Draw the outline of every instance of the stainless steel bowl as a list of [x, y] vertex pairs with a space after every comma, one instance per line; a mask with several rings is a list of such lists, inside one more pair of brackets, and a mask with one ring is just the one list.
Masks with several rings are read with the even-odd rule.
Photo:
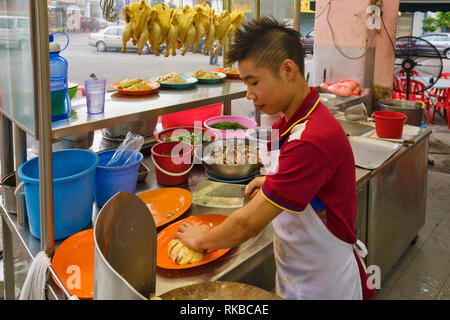
[[[90, 131], [90, 132], [72, 136], [68, 136], [60, 139], [59, 141], [52, 144], [52, 150], [54, 151], [66, 149], [88, 149], [92, 146], [94, 138], [94, 131]], [[27, 141], [28, 147], [30, 147], [33, 154], [38, 155], [39, 151], [39, 144], [34, 138], [27, 134]]]
[[146, 119], [124, 124], [113, 127], [107, 128], [102, 129], [102, 134], [106, 139], [113, 140], [124, 140], [128, 132], [131, 132], [135, 134], [138, 134], [146, 138], [154, 136], [154, 131], [157, 125], [158, 117], [153, 117]]
[[16, 188], [16, 172], [14, 171], [8, 175], [1, 181], [2, 197], [3, 203], [5, 207], [6, 211], [13, 213], [17, 213], [16, 202], [16, 197], [14, 193], [14, 192]]
[[376, 101], [378, 102], [374, 107], [374, 111], [382, 110], [387, 111], [392, 111], [402, 113], [407, 116], [406, 123], [411, 125], [418, 126], [426, 122], [427, 115], [422, 103], [417, 101], [400, 100], [394, 99], [384, 99]]
[[251, 142], [247, 139], [228, 139], [226, 140], [220, 140], [214, 141], [206, 145], [201, 148], [197, 148], [195, 152], [195, 156], [197, 161], [201, 161], [206, 171], [213, 176], [221, 179], [230, 180], [245, 179], [253, 176], [259, 172], [259, 164], [216, 164], [208, 161], [208, 155], [214, 147], [218, 146], [222, 146], [235, 143], [242, 143], [246, 145], [256, 146], [255, 142]]

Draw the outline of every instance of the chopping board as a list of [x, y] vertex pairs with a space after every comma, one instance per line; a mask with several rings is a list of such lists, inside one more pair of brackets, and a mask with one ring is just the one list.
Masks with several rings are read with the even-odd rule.
[[246, 185], [234, 184], [228, 183], [224, 183], [208, 180], [201, 180], [197, 185], [195, 190], [193, 196], [192, 202], [199, 205], [211, 207], [222, 208], [239, 208], [243, 206], [244, 202], [244, 196]]
[[368, 169], [375, 169], [381, 165], [399, 150], [401, 146], [400, 144], [385, 141], [381, 140], [368, 138], [359, 136], [349, 136], [348, 138], [352, 149], [356, 165], [363, 168]]

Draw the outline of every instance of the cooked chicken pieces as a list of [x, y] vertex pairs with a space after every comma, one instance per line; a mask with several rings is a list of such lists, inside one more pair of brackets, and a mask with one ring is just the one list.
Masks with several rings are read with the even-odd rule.
[[192, 77], [199, 79], [219, 79], [220, 77], [217, 73], [201, 69], [196, 71], [192, 74]]
[[150, 86], [141, 79], [137, 78], [138, 79], [134, 79], [130, 80], [126, 79], [119, 83], [118, 89], [129, 90], [144, 90], [151, 89], [151, 86]]
[[225, 73], [234, 74], [239, 74], [239, 70], [237, 68], [233, 67], [227, 67], [223, 69], [224, 74]]
[[187, 81], [181, 77], [178, 73], [174, 72], [164, 75], [161, 76], [156, 79], [156, 82], [160, 83], [173, 84], [180, 84], [187, 83]]
[[180, 239], [174, 239], [169, 242], [168, 247], [168, 254], [172, 261], [176, 263], [181, 265], [199, 262], [203, 259], [203, 255], [200, 251], [194, 250], [186, 246]]
[[165, 41], [167, 45], [165, 56], [176, 55], [175, 48], [179, 49], [184, 48], [181, 54], [185, 55], [190, 46], [194, 47], [193, 53], [197, 53], [197, 49], [200, 42], [203, 38], [205, 39], [204, 54], [208, 49], [211, 56], [213, 53], [212, 47], [217, 40], [220, 46], [216, 49], [215, 54], [229, 40], [234, 36], [236, 30], [241, 28], [246, 16], [241, 12], [235, 10], [232, 14], [225, 10], [216, 15], [207, 2], [202, 0], [192, 8], [187, 5], [183, 8], [173, 9], [162, 3], [156, 5], [152, 7], [146, 4], [146, 0], [142, 0], [125, 6], [125, 20], [127, 24], [122, 35], [123, 47], [122, 51], [126, 53], [126, 43], [131, 39], [134, 45], [138, 45], [138, 54], [141, 54], [143, 48], [149, 41], [151, 51], [154, 51], [156, 56], [160, 55], [158, 49]]

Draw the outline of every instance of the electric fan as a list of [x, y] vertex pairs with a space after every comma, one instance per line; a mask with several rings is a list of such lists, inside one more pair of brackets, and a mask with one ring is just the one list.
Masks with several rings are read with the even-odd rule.
[[419, 94], [431, 88], [438, 80], [442, 72], [443, 67], [442, 58], [436, 47], [429, 42], [419, 37], [407, 36], [396, 38], [394, 75], [399, 81], [399, 85], [394, 87], [395, 91], [406, 95], [406, 100], [409, 100], [409, 96]]

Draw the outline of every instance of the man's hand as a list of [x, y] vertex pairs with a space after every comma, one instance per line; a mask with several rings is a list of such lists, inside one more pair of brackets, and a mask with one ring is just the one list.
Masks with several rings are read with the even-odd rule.
[[190, 248], [201, 251], [204, 250], [214, 250], [234, 247], [255, 236], [264, 229], [264, 227], [272, 221], [282, 210], [265, 199], [261, 193], [257, 191], [256, 187], [261, 187], [264, 182], [265, 177], [253, 179], [249, 186], [248, 194], [253, 198], [246, 205], [238, 209], [226, 218], [223, 222], [211, 229], [206, 225], [200, 225], [197, 223], [192, 224], [184, 223], [180, 226], [175, 236]]
[[191, 224], [186, 222], [180, 225], [180, 226], [175, 234], [175, 238], [177, 238], [183, 242], [188, 247], [195, 250], [202, 251], [205, 249], [200, 246], [199, 240], [203, 238], [206, 233], [210, 232], [210, 228], [204, 224], [200, 224], [195, 222]]
[[252, 180], [247, 186], [245, 190], [245, 197], [249, 198], [250, 200], [254, 198], [254, 196], [258, 193], [260, 188], [261, 188], [265, 181], [266, 177], [264, 176], [262, 177], [258, 177]]

